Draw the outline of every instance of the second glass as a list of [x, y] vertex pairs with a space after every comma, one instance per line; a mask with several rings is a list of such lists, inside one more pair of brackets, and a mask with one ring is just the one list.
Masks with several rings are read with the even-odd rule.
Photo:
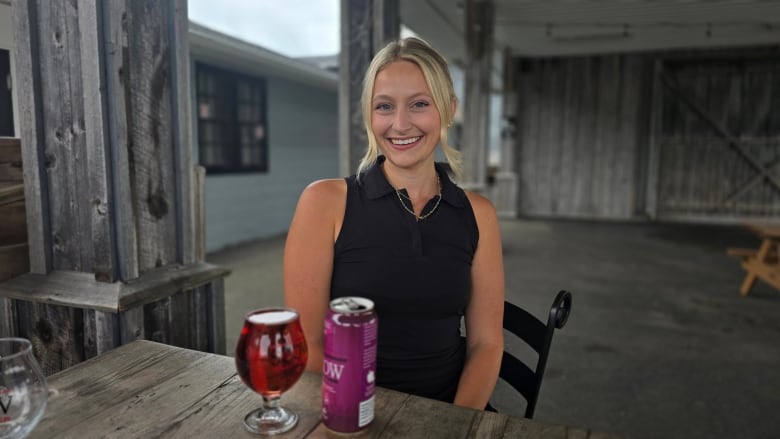
[[47, 404], [48, 392], [46, 380], [37, 361], [33, 355], [31, 341], [21, 338], [0, 338], [0, 438], [9, 438], [18, 439], [26, 437], [38, 423], [43, 415]]

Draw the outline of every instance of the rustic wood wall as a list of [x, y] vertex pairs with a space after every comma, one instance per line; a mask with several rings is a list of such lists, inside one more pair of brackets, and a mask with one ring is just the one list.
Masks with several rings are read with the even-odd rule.
[[703, 53], [660, 60], [657, 67], [658, 79], [657, 108], [652, 152], [657, 161], [657, 181], [652, 185], [655, 215], [661, 218], [705, 218], [725, 220], [768, 219], [780, 216], [780, 99], [780, 49], [766, 48], [749, 50]]
[[636, 215], [641, 182], [639, 163], [647, 142], [647, 104], [651, 61], [641, 55], [610, 55], [589, 57], [532, 59], [520, 59], [517, 68], [518, 131], [517, 136], [516, 168], [519, 179], [518, 198], [518, 215], [533, 215], [590, 218], [630, 218]]
[[229, 271], [202, 262], [202, 230], [197, 223], [196, 208], [202, 209], [202, 185], [197, 184], [191, 159], [186, 0], [141, 0], [52, 2], [43, 0], [20, 0], [13, 2], [19, 101], [31, 272], [0, 284], [0, 295], [16, 299], [13, 309], [0, 316], [16, 335], [30, 338], [47, 374], [57, 371], [125, 342], [143, 338], [204, 350], [224, 352], [224, 320], [222, 279]]
[[780, 217], [780, 48], [772, 46], [736, 49], [674, 51], [560, 58], [520, 59], [517, 66], [518, 116], [517, 166], [519, 181], [519, 215], [614, 219], [649, 218], [676, 220], [735, 222], [753, 219], [767, 219]]

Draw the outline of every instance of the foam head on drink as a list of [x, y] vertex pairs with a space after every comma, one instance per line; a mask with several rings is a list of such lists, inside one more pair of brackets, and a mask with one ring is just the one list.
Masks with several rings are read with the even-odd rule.
[[360, 431], [368, 427], [374, 418], [374, 403], [378, 322], [373, 302], [368, 299], [357, 297], [345, 297], [332, 300], [324, 322], [324, 346], [322, 400], [322, 421], [328, 429], [340, 433], [351, 433]]

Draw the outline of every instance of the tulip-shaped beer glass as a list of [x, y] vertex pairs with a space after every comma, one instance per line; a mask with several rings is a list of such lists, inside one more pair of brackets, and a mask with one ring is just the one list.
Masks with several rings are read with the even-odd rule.
[[307, 363], [308, 355], [307, 346], [297, 311], [289, 308], [265, 308], [249, 312], [244, 319], [244, 324], [236, 347], [235, 360], [238, 373], [244, 383], [263, 397], [263, 407], [246, 414], [244, 425], [248, 431], [259, 434], [270, 435], [286, 432], [297, 424], [298, 418], [296, 413], [280, 405], [280, 396], [295, 384], [301, 376]]

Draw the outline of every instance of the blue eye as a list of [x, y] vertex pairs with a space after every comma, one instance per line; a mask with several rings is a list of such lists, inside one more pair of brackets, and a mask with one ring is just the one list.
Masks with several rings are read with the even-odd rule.
[[412, 104], [413, 108], [420, 109], [420, 108], [424, 108], [430, 105], [428, 102], [424, 101], [417, 101]]
[[375, 110], [382, 111], [389, 111], [393, 108], [392, 107], [390, 104], [386, 103], [380, 103], [375, 106]]

